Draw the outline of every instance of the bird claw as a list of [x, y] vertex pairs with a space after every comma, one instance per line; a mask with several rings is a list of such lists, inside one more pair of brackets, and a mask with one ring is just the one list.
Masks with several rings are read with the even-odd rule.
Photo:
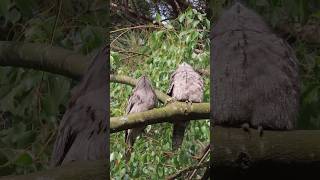
[[172, 103], [176, 101], [176, 98], [172, 97], [171, 97], [167, 99], [166, 100], [165, 105], [170, 104], [168, 103]]
[[193, 101], [186, 100], [185, 102], [187, 105], [187, 107], [185, 107], [184, 111], [184, 115], [185, 113], [187, 115], [189, 111], [190, 108], [191, 110], [192, 102]]
[[189, 105], [191, 106], [192, 105], [192, 101], [188, 100], [184, 101]]

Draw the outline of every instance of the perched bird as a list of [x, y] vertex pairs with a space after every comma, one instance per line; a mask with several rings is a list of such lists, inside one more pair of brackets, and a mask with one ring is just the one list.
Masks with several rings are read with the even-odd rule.
[[108, 124], [107, 115], [108, 111], [107, 104], [108, 93], [107, 88], [108, 85], [107, 80], [107, 61], [109, 57], [109, 51], [107, 46], [95, 57], [81, 81], [79, 85], [74, 88], [69, 105], [60, 123], [56, 139], [54, 145], [51, 161], [51, 166], [58, 166], [72, 161], [83, 160], [90, 160], [107, 159], [107, 136]]
[[[126, 114], [127, 114], [146, 111], [155, 108], [157, 103], [157, 97], [151, 83], [146, 76], [143, 76], [139, 78], [139, 79], [128, 102], [128, 105], [126, 110]], [[125, 141], [128, 146], [128, 148], [126, 151], [126, 155], [125, 155], [127, 162], [128, 160], [129, 162], [132, 149], [134, 143], [136, 138], [142, 133], [145, 127], [144, 125], [144, 127], [140, 127], [126, 130], [125, 133]]]
[[281, 130], [294, 129], [297, 116], [299, 103], [299, 88], [298, 61], [293, 51], [285, 41], [276, 36], [263, 20], [260, 16], [240, 3], [237, 2], [228, 10], [223, 13], [216, 24], [211, 33], [211, 50], [212, 82], [212, 112], [215, 125], [247, 127], [257, 128], [262, 136], [262, 129]]
[[[170, 83], [170, 87], [166, 93], [174, 99], [179, 101], [194, 102], [199, 103], [203, 101], [203, 96], [204, 90], [202, 77], [187, 63], [183, 62], [176, 70], [171, 76]], [[189, 123], [190, 122], [177, 120], [173, 122], [174, 128], [173, 126], [172, 149], [174, 150], [178, 149], [182, 143], [184, 136], [184, 132]]]

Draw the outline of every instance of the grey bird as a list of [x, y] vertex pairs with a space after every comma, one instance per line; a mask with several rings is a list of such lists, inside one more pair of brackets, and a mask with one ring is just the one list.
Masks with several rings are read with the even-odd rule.
[[[128, 102], [126, 113], [127, 114], [146, 111], [155, 108], [157, 104], [157, 97], [151, 83], [146, 76], [143, 76], [139, 78], [139, 79]], [[125, 133], [125, 141], [128, 147], [126, 151], [126, 155], [125, 156], [127, 161], [131, 160], [130, 159], [132, 148], [137, 137], [142, 133], [145, 128], [145, 125], [144, 127], [140, 127], [126, 130]]]
[[51, 166], [58, 166], [72, 161], [83, 160], [90, 160], [107, 159], [108, 152], [107, 143], [108, 123], [107, 116], [108, 110], [107, 101], [108, 93], [107, 88], [108, 84], [107, 77], [107, 63], [109, 56], [109, 50], [107, 46], [95, 57], [81, 81], [73, 90], [71, 99], [68, 107], [60, 123], [52, 154], [51, 162]]
[[[167, 94], [176, 100], [181, 101], [191, 102], [199, 103], [203, 101], [204, 88], [203, 81], [202, 77], [187, 63], [183, 62], [176, 70], [171, 76], [170, 81], [170, 85]], [[183, 141], [185, 130], [189, 123], [188, 121], [175, 120], [173, 123], [172, 147], [172, 151], [178, 149], [181, 145]]]
[[300, 84], [298, 71], [298, 61], [291, 47], [283, 40], [276, 36], [260, 16], [240, 3], [235, 3], [232, 7], [223, 13], [216, 24], [211, 34], [212, 45], [211, 47], [212, 85], [212, 112], [215, 125], [229, 126], [248, 127], [257, 128], [262, 136], [262, 129], [279, 130], [287, 130], [294, 129], [298, 111], [299, 101]]

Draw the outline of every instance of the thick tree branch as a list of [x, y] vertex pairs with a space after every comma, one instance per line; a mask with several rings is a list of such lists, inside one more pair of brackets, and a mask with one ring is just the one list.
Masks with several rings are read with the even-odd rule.
[[[320, 130], [306, 130], [284, 131], [264, 131], [263, 137], [259, 137], [259, 133], [255, 130], [251, 130], [249, 134], [241, 129], [235, 128], [229, 128], [215, 127], [213, 131], [213, 155], [212, 153], [215, 176], [220, 177], [226, 177], [225, 174], [230, 175], [230, 177], [236, 177], [241, 174], [253, 174], [266, 172], [271, 170], [276, 171], [281, 171], [281, 175], [287, 172], [292, 175], [296, 169], [300, 172], [315, 170], [320, 168], [320, 145], [319, 140], [320, 134]], [[277, 174], [275, 171], [271, 174]]]
[[46, 180], [44, 179], [51, 180], [89, 180], [87, 179], [104, 180], [108, 178], [107, 174], [108, 172], [106, 162], [105, 160], [101, 160], [97, 161], [80, 161], [74, 162], [55, 168], [37, 172], [25, 175], [11, 176], [0, 177], [0, 180], [41, 180], [39, 179]]
[[150, 110], [144, 112], [134, 113], [127, 115], [119, 117], [112, 117], [110, 120], [110, 132], [113, 133], [121, 131], [126, 129], [130, 129], [136, 127], [141, 127], [141, 126], [153, 124], [165, 122], [170, 122], [174, 120], [190, 120], [205, 119], [209, 119], [210, 111], [210, 103], [196, 103], [190, 104], [182, 102], [174, 102], [164, 107]]
[[67, 50], [63, 48], [57, 47], [53, 47], [48, 45], [32, 43], [22, 43], [16, 42], [0, 41], [0, 66], [9, 66], [29, 68], [40, 70], [63, 75], [69, 77], [75, 78], [79, 78], [87, 68], [90, 62], [90, 58], [79, 54], [73, 51]]

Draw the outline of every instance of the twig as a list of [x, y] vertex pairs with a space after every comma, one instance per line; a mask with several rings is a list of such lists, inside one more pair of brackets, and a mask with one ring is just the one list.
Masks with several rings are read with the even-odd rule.
[[124, 34], [128, 32], [130, 30], [127, 30], [123, 32], [118, 35], [110, 44], [110, 46], [119, 38]]
[[[199, 165], [204, 161], [209, 154], [210, 150], [210, 144], [208, 144], [205, 148], [203, 152], [203, 154], [198, 164]], [[191, 180], [193, 176], [194, 176], [198, 169], [195, 169], [189, 177], [188, 179]]]
[[207, 167], [211, 164], [210, 163], [208, 160], [207, 162], [205, 162], [199, 165], [193, 166], [188, 167], [181, 170], [174, 174], [167, 177], [166, 176], [166, 180], [174, 180], [176, 178], [180, 177], [184, 174], [188, 172], [193, 170], [198, 169], [205, 167]]
[[128, 51], [121, 48], [115, 47], [116, 46], [111, 46], [112, 49], [119, 50], [116, 52], [121, 53], [128, 53], [135, 54], [147, 57], [149, 57], [149, 55], [144, 54], [133, 51]]
[[174, 1], [174, 2], [176, 6], [179, 13], [179, 14], [183, 13], [181, 11], [181, 9], [177, 1], [175, 0]]
[[150, 28], [157, 28], [161, 29], [164, 27], [157, 25], [137, 25], [139, 26], [127, 27], [123, 28], [112, 31], [109, 32], [112, 33], [117, 33], [115, 32], [130, 30], [135, 29]]

